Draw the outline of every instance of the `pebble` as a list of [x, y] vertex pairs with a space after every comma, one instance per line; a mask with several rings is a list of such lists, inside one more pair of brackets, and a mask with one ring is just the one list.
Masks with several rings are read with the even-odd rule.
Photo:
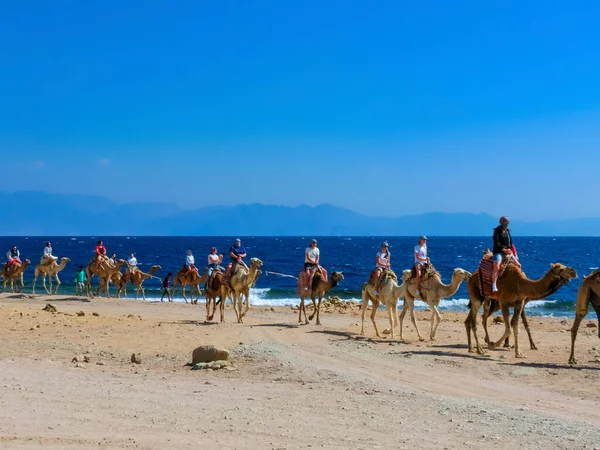
[[85, 316], [85, 312], [81, 311], [80, 311], [76, 313], [77, 315], [77, 316], [81, 317]]

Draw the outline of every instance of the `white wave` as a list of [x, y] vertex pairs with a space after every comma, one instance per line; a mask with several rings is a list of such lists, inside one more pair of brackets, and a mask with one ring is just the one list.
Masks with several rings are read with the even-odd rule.
[[557, 300], [536, 300], [528, 302], [525, 306], [527, 308], [533, 308], [544, 307], [545, 305], [558, 303], [557, 302]]

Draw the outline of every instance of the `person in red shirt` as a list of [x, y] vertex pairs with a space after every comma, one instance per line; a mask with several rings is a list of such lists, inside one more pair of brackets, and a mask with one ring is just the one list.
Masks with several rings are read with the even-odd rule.
[[102, 241], [101, 240], [97, 242], [96, 250], [95, 248], [96, 259], [98, 267], [101, 267], [101, 263], [106, 259], [107, 259], [106, 253], [106, 249], [104, 246]]

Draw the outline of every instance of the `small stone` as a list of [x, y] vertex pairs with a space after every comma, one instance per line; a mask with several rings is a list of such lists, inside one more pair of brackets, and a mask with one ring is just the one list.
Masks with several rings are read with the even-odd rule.
[[223, 360], [228, 361], [230, 356], [229, 355], [229, 351], [226, 349], [216, 347], [212, 345], [205, 345], [196, 348], [193, 352], [192, 357], [192, 364], [203, 362], [211, 362]]
[[[46, 304], [46, 306], [41, 310], [49, 312], [56, 313], [57, 311], [56, 307], [51, 304]], [[21, 314], [22, 316], [22, 313]]]
[[90, 363], [91, 359], [90, 360], [90, 356], [86, 355], [84, 355], [83, 360], [86, 363]]
[[92, 315], [98, 317], [99, 315], [99, 313], [95, 312], [93, 312]]
[[73, 367], [78, 368], [86, 368], [86, 366], [84, 364], [78, 363]]
[[73, 356], [72, 361], [73, 363], [82, 362], [84, 362], [84, 358], [86, 358], [82, 355], [78, 355], [74, 357]]
[[592, 322], [588, 322], [586, 326], [589, 328], [595, 328], [597, 327], [596, 323]]
[[38, 328], [38, 329], [42, 327], [38, 324], [37, 326], [36, 324], [36, 328]]
[[96, 365], [103, 366], [105, 365], [105, 363], [101, 361], [98, 361], [96, 364]]
[[77, 316], [81, 317], [85, 316], [85, 312], [81, 311], [80, 311], [76, 313], [77, 315]]
[[201, 370], [206, 368], [208, 364], [209, 363], [197, 363], [192, 366], [192, 370]]
[[141, 356], [139, 353], [133, 353], [131, 356], [131, 362], [136, 364], [140, 364], [142, 363]]

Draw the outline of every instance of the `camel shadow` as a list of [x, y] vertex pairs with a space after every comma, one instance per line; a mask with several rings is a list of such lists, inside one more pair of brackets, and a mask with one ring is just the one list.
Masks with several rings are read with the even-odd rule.
[[354, 333], [348, 332], [339, 331], [331, 330], [311, 330], [313, 331], [309, 331], [309, 333], [315, 333], [322, 334], [339, 337], [344, 337], [347, 339], [354, 339], [356, 335]]
[[300, 327], [302, 326], [293, 324], [285, 323], [270, 323], [266, 324], [262, 324], [254, 325], [252, 326], [261, 327], [270, 327], [283, 328], [287, 328], [291, 329], [302, 328]]
[[507, 362], [500, 363], [503, 365], [518, 367], [526, 367], [542, 369], [557, 369], [580, 370], [590, 370], [599, 371], [600, 367], [595, 367], [588, 365], [581, 365], [579, 364], [575, 365], [555, 363], [541, 363], [527, 362], [522, 361], [513, 363]]
[[211, 322], [196, 320], [177, 320], [179, 321], [159, 322], [162, 324], [183, 325], [209, 326], [215, 326], [219, 324], [219, 322], [215, 321], [209, 321]]
[[[472, 359], [493, 362], [496, 361], [489, 356], [485, 356], [473, 354], [467, 354], [443, 351], [433, 350], [415, 350], [413, 351], [404, 352], [405, 354], [408, 353], [416, 355], [426, 355], [442, 357], [461, 358]], [[399, 353], [398, 355], [403, 356], [403, 353]]]
[[47, 300], [48, 303], [73, 302], [86, 302], [88, 303], [92, 301], [89, 297], [82, 297], [74, 296], [66, 297], [51, 299], [47, 296], [42, 294], [19, 294], [15, 293], [6, 297], [6, 298], [11, 299], [34, 300]]

